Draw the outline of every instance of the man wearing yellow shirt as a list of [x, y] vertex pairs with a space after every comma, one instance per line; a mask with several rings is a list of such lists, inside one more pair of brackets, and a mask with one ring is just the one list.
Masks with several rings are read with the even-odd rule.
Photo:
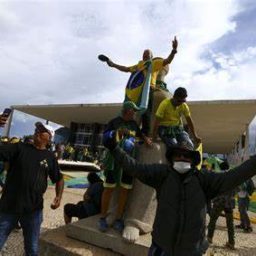
[[182, 116], [184, 116], [186, 120], [188, 128], [193, 136], [196, 143], [200, 143], [201, 139], [196, 134], [193, 122], [188, 105], [186, 104], [187, 92], [185, 88], [180, 87], [175, 90], [173, 98], [169, 99], [164, 99], [160, 104], [155, 115], [156, 115], [156, 120], [154, 125], [153, 138], [156, 138], [157, 132], [159, 136], [162, 140], [167, 146], [173, 146], [179, 143], [189, 144], [193, 147], [193, 144], [188, 134], [184, 129], [182, 121]]
[[[142, 60], [138, 62], [138, 64], [131, 66], [124, 66], [114, 63], [110, 58], [106, 61], [109, 66], [117, 69], [123, 72], [129, 72], [131, 73], [144, 70], [148, 68], [149, 63], [151, 63], [151, 76], [150, 87], [149, 98], [148, 107], [147, 111], [143, 114], [142, 119], [142, 132], [146, 135], [148, 135], [150, 129], [149, 124], [150, 126], [150, 115], [152, 111], [152, 95], [153, 91], [156, 87], [156, 82], [157, 76], [160, 70], [165, 66], [171, 63], [174, 57], [177, 52], [178, 42], [176, 38], [175, 36], [172, 42], [172, 50], [169, 56], [165, 59], [159, 58], [154, 58], [153, 60], [153, 54], [151, 50], [149, 49], [144, 50], [142, 58]], [[134, 103], [137, 104], [137, 102]]]
[[174, 57], [177, 52], [178, 42], [175, 36], [172, 42], [172, 50], [169, 56], [165, 59], [153, 59], [153, 54], [151, 50], [149, 49], [144, 50], [142, 58], [142, 60], [138, 62], [138, 64], [131, 66], [125, 66], [119, 65], [115, 63], [110, 59], [108, 59], [107, 64], [111, 67], [115, 68], [123, 72], [134, 72], [140, 70], [142, 70], [146, 68], [147, 61], [153, 60], [152, 61], [152, 67], [151, 84], [151, 88], [155, 88], [156, 84], [156, 80], [158, 72], [162, 69], [162, 67], [166, 65], [171, 63]]

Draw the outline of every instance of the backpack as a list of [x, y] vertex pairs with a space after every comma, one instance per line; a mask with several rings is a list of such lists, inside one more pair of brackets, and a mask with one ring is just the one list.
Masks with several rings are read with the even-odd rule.
[[246, 181], [246, 189], [247, 193], [251, 196], [253, 193], [255, 189], [255, 186], [253, 181], [251, 180], [253, 179], [250, 179]]

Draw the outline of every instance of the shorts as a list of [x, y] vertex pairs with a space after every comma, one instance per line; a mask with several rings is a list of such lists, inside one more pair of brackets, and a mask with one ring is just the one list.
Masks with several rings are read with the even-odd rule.
[[133, 177], [128, 175], [120, 169], [117, 169], [113, 170], [106, 170], [105, 172], [105, 176], [104, 185], [103, 183], [104, 188], [114, 188], [118, 186], [119, 186], [126, 189], [132, 189], [133, 185]]
[[[105, 171], [104, 172], [105, 177], [104, 184], [103, 183], [104, 188], [114, 188], [118, 186], [119, 186], [126, 189], [132, 189], [133, 181], [133, 177], [129, 175], [126, 174], [121, 167], [116, 164], [114, 159], [110, 152], [108, 152], [104, 160]], [[119, 142], [120, 147], [129, 155], [134, 157], [135, 153], [134, 143], [135, 139], [133, 138], [129, 138], [131, 139], [126, 139]]]

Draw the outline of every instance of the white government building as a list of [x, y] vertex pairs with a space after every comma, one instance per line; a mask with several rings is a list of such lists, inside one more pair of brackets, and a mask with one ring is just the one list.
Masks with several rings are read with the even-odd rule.
[[[251, 154], [256, 153], [255, 148], [255, 137], [252, 142], [252, 129], [250, 125], [256, 114], [256, 100], [220, 100], [216, 101], [192, 101], [188, 102], [197, 132], [203, 141], [203, 151], [210, 154], [224, 154], [228, 159], [231, 164], [238, 164], [242, 161], [248, 158]], [[102, 147], [101, 143], [102, 139], [102, 134], [105, 124], [120, 113], [122, 103], [116, 104], [80, 104], [46, 105], [20, 105], [12, 106], [12, 110], [17, 110], [61, 125], [70, 129], [72, 134], [71, 142], [77, 145], [93, 146], [100, 151]]]

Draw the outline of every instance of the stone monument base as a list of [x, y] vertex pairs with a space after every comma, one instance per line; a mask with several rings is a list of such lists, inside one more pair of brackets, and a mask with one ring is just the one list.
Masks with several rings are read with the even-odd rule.
[[66, 236], [66, 230], [67, 226], [62, 226], [62, 227], [55, 229], [50, 230], [45, 232], [41, 234], [40, 239], [40, 250], [39, 255], [42, 256], [98, 256], [119, 256], [120, 254], [112, 251], [101, 248], [76, 240], [70, 238]]
[[136, 243], [132, 244], [125, 241], [120, 234], [111, 228], [107, 232], [103, 233], [98, 230], [97, 225], [99, 219], [99, 215], [97, 215], [69, 224], [66, 228], [66, 235], [71, 238], [75, 239], [107, 249], [109, 249], [120, 254], [128, 256], [145, 256], [148, 254], [148, 250], [151, 243], [151, 238], [150, 234], [143, 235], [139, 237], [138, 241]]

